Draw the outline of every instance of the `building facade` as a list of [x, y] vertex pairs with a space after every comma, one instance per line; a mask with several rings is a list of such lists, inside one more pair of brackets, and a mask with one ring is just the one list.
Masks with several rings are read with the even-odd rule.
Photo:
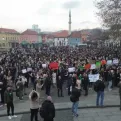
[[10, 48], [17, 47], [19, 45], [20, 33], [19, 33], [15, 30], [14, 29], [0, 28], [0, 49], [3, 50], [1, 49], [5, 50], [9, 50]]
[[54, 46], [67, 46], [68, 44], [68, 40], [69, 34], [68, 36], [68, 31], [64, 30], [62, 31], [53, 33], [54, 39]]
[[79, 45], [83, 43], [81, 37], [81, 32], [79, 31], [74, 31], [76, 32], [72, 32], [70, 36], [69, 35], [69, 39], [68, 42], [69, 46], [74, 46]]
[[32, 24], [32, 30], [37, 32], [38, 34], [42, 31], [41, 30], [38, 25], [34, 24], [33, 26]]
[[27, 30], [22, 33], [21, 32], [20, 39], [19, 43], [21, 43], [25, 42], [30, 44], [35, 43], [39, 42], [38, 41], [38, 33], [34, 31], [27, 29]]

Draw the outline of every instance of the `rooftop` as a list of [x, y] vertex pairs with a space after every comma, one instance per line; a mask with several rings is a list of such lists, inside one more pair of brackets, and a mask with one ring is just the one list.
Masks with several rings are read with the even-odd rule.
[[17, 30], [5, 28], [0, 28], [0, 33], [9, 33], [13, 34], [16, 33], [16, 34], [20, 32], [15, 31]]

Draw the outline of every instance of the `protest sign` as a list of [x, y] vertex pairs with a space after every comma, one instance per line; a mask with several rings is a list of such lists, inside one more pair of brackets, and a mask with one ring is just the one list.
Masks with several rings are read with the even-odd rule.
[[27, 68], [27, 72], [31, 72], [32, 70], [32, 68]]
[[99, 74], [89, 74], [89, 77], [88, 75], [90, 82], [96, 82], [99, 78]]
[[96, 65], [95, 64], [91, 64], [91, 69], [96, 69]]
[[107, 60], [107, 65], [112, 65], [112, 60]]
[[70, 67], [72, 68], [68, 68], [68, 72], [71, 72], [69, 73], [74, 72], [75, 72], [75, 67]]
[[45, 68], [48, 66], [46, 64], [42, 64], [42, 67]]
[[27, 72], [26, 68], [25, 70], [24, 68], [22, 71], [23, 74]]
[[118, 59], [114, 59], [113, 62], [113, 64], [118, 64], [119, 62], [119, 60]]

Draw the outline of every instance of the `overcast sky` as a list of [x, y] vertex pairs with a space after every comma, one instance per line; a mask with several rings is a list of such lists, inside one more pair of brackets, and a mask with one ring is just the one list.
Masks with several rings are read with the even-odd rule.
[[4, 28], [13, 28], [19, 31], [22, 31], [28, 28], [31, 28], [32, 24], [38, 24], [42, 31], [48, 31], [63, 30], [61, 29], [67, 30], [68, 28], [68, 23], [69, 9], [71, 9], [72, 15], [72, 28], [73, 30], [77, 29], [91, 28], [100, 27], [100, 23], [98, 18], [96, 16], [96, 11], [97, 11], [94, 5], [94, 0], [0, 0], [0, 26]]

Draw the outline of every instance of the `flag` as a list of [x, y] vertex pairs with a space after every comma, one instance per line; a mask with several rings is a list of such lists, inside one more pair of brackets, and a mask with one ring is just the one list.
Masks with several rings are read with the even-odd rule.
[[97, 68], [101, 66], [101, 62], [99, 60], [97, 63], [96, 61], [96, 66]]
[[90, 69], [91, 68], [91, 64], [86, 64], [85, 67], [85, 69]]

